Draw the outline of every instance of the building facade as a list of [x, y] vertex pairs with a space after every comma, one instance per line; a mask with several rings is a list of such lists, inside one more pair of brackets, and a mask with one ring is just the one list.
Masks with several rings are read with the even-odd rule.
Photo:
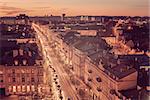
[[[96, 40], [97, 37], [85, 36], [80, 37], [80, 36], [73, 34], [69, 33], [67, 36], [67, 34], [58, 39], [56, 39], [56, 37], [51, 39], [51, 41], [55, 42], [56, 41], [60, 43], [56, 45], [55, 44], [55, 49], [62, 59], [66, 66], [71, 72], [73, 76], [77, 79], [81, 80], [85, 85], [86, 83], [86, 87], [83, 87], [86, 92], [88, 92], [92, 98], [94, 100], [112, 100], [123, 99], [127, 99], [126, 97], [122, 95], [120, 91], [135, 88], [137, 84], [137, 71], [131, 66], [120, 64], [119, 60], [116, 59], [116, 61], [111, 61], [111, 59], [115, 59], [110, 57], [113, 55], [107, 55], [108, 52], [104, 50], [101, 50], [101, 48], [105, 48], [103, 40], [99, 42], [100, 44], [100, 48], [97, 43], [97, 46], [96, 43], [100, 40], [99, 38]], [[82, 86], [76, 86], [77, 90], [81, 88], [82, 88]], [[52, 33], [48, 33], [52, 35], [50, 36], [53, 37]], [[103, 57], [100, 56], [103, 55]], [[110, 62], [110, 64], [107, 63]]]

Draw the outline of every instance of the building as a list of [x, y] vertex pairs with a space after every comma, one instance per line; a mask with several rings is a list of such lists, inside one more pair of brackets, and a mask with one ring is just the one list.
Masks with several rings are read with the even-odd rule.
[[60, 20], [64, 21], [65, 19], [66, 14], [62, 14], [62, 19]]
[[15, 21], [15, 17], [1, 17], [0, 19], [0, 23], [3, 24], [11, 24], [9, 25], [14, 24], [17, 23]]
[[24, 14], [19, 14], [21, 15], [16, 16], [16, 24], [29, 24], [29, 17], [28, 16]]
[[[24, 51], [20, 49], [18, 50], [13, 50], [13, 57], [10, 57], [10, 53], [9, 55], [5, 55], [4, 60], [7, 60], [4, 62], [3, 60], [4, 65], [0, 65], [1, 85], [1, 95], [6, 95], [15, 94], [19, 95], [24, 94], [34, 94], [32, 93], [36, 91], [37, 88], [41, 93], [41, 89], [43, 85], [43, 71], [42, 62], [42, 58], [37, 58], [36, 60], [31, 52], [28, 52], [28, 55], [22, 53], [24, 52]], [[9, 52], [11, 52], [10, 50]]]
[[43, 59], [36, 43], [35, 37], [33, 29], [31, 29], [31, 25], [28, 23], [29, 21], [28, 17], [24, 15], [19, 15], [21, 16], [17, 16], [16, 19], [17, 24], [1, 24], [2, 27], [0, 41], [0, 51], [1, 49], [0, 58], [0, 94], [1, 96], [10, 95], [36, 95], [34, 94], [39, 93], [43, 92], [44, 76], [43, 61]]
[[[61, 57], [67, 68], [71, 71], [72, 75], [74, 78], [74, 80], [78, 79], [82, 81], [86, 86], [87, 87], [82, 87], [82, 84], [76, 86], [77, 90], [79, 90], [82, 88], [89, 93], [93, 100], [97, 100], [101, 99], [106, 100], [110, 100], [110, 97], [112, 100], [121, 99], [127, 99], [123, 94], [122, 96], [122, 91], [130, 89], [136, 88], [137, 82], [137, 72], [134, 66], [120, 63], [116, 56], [108, 52], [109, 50], [109, 46], [103, 39], [98, 36], [82, 36], [78, 33], [73, 32], [71, 33], [72, 32], [61, 35], [64, 33], [54, 33], [56, 37], [51, 40], [55, 43], [60, 43], [55, 45], [56, 51]], [[52, 37], [54, 36], [51, 33]]]
[[[82, 88], [83, 92], [89, 96], [90, 100], [101, 100], [99, 99], [108, 100], [120, 100], [133, 99], [137, 100], [139, 98], [143, 99], [143, 96], [148, 97], [149, 86], [148, 82], [149, 64], [149, 57], [145, 56], [145, 51], [147, 51], [147, 55], [149, 50], [150, 49], [146, 49], [140, 53], [136, 52], [139, 48], [134, 49], [137, 41], [139, 40], [136, 35], [132, 33], [136, 33], [135, 29], [139, 29], [139, 36], [143, 36], [147, 35], [147, 29], [144, 24], [145, 29], [140, 23], [140, 26], [136, 26], [136, 22], [131, 18], [130, 22], [126, 21], [126, 17], [122, 16], [110, 17], [100, 16], [100, 22], [95, 22], [86, 21], [87, 17], [78, 17], [82, 19], [77, 24], [71, 23], [64, 24], [66, 23], [56, 23], [56, 27], [49, 29], [49, 27], [40, 27], [48, 34], [49, 40], [52, 45], [52, 49], [53, 47], [57, 56], [62, 60], [60, 60], [64, 65], [68, 72], [68, 74], [71, 80], [74, 80], [75, 86], [78, 94]], [[92, 25], [97, 31], [96, 35], [89, 34], [90, 29]], [[70, 30], [62, 30], [66, 24], [69, 29]], [[140, 44], [147, 46], [144, 41]], [[83, 35], [81, 30], [87, 31]], [[134, 41], [134, 36], [136, 38]], [[133, 36], [132, 38], [131, 33]], [[146, 31], [143, 30], [146, 29]]]

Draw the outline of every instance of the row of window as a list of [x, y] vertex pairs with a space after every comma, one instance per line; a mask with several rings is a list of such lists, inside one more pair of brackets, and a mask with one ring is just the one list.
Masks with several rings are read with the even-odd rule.
[[[98, 75], [96, 78], [97, 83], [98, 82], [102, 82], [102, 80]], [[87, 71], [91, 74], [93, 71], [90, 69]], [[92, 81], [92, 79], [90, 78], [88, 78], [88, 81]]]
[[[30, 73], [25, 72], [21, 73], [18, 73], [12, 72], [12, 74], [10, 73], [9, 72], [8, 77], [12, 76], [16, 74], [18, 76], [23, 75], [27, 75], [29, 78], [29, 75]], [[36, 74], [40, 75], [43, 75], [43, 72], [41, 71], [38, 73]], [[33, 74], [35, 73], [33, 72], [31, 72], [31, 74]]]
[[[11, 69], [9, 70], [8, 68], [7, 72], [10, 73], [15, 73], [19, 72], [24, 73], [33, 73], [37, 70], [35, 69], [21, 69], [19, 70], [15, 69]], [[43, 72], [43, 70], [39, 69], [41, 70], [38, 70], [39, 73]], [[2, 72], [1, 70], [0, 72]], [[41, 62], [40, 61], [40, 63], [41, 63]]]
[[[9, 74], [6, 76], [11, 77], [26, 77], [35, 76], [33, 73], [32, 75], [28, 73], [22, 74], [18, 73], [16, 74]], [[35, 75], [38, 76], [43, 76], [43, 74], [37, 74], [39, 75]]]
[[29, 85], [27, 86], [9, 86], [8, 88], [9, 92], [28, 92], [33, 91], [34, 93], [35, 89], [35, 86], [34, 85], [30, 86]]
[[[16, 82], [16, 78], [12, 78], [12, 82]], [[33, 78], [31, 78], [31, 82], [35, 82], [35, 79]], [[23, 81], [21, 82], [25, 82], [26, 81], [25, 78], [20, 79]]]
[[[96, 79], [96, 81], [100, 83], [101, 81], [102, 83], [102, 78], [101, 80], [100, 76], [98, 76], [94, 79]], [[101, 92], [102, 91], [101, 87], [98, 87], [96, 88], [98, 92]], [[90, 77], [89, 76], [87, 80], [90, 82], [92, 82], [92, 78]], [[93, 73], [93, 72], [90, 68], [88, 71], [89, 74]]]
[[[13, 69], [11, 70], [7, 70], [8, 73], [14, 73], [12, 74], [19, 73], [35, 73], [35, 69], [29, 70], [24, 70], [26, 69], [22, 70], [24, 69], [20, 70], [17, 70]], [[40, 70], [39, 73], [41, 72]]]

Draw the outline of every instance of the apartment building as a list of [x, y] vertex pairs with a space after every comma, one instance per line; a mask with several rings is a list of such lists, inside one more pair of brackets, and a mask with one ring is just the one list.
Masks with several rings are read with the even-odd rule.
[[[43, 92], [44, 78], [43, 59], [37, 46], [33, 29], [31, 29], [31, 26], [27, 23], [25, 23], [29, 20], [27, 16], [23, 15], [16, 17], [18, 23], [9, 25], [11, 24], [6, 23], [1, 24], [2, 30], [1, 29], [0, 46], [0, 51], [1, 49], [0, 56], [0, 95], [14, 95], [12, 94], [21, 95], [33, 95], [38, 92], [39, 93]], [[22, 24], [22, 20], [24, 20]], [[21, 23], [19, 23], [20, 21], [21, 21]]]
[[[129, 65], [131, 66], [120, 63], [116, 55], [109, 53], [109, 48], [110, 48], [104, 40], [99, 37], [95, 36], [82, 36], [81, 37], [79, 33], [66, 33], [65, 35], [61, 35], [61, 38], [58, 39], [60, 43], [56, 45], [55, 45], [57, 49], [55, 49], [62, 52], [58, 52], [61, 56], [64, 61], [67, 65], [66, 67], [68, 67], [72, 73], [72, 75], [81, 80], [88, 86], [83, 88], [87, 91], [92, 95], [93, 100], [97, 100], [101, 99], [106, 100], [126, 99], [126, 97], [121, 94], [121, 91], [127, 90], [129, 89], [136, 88], [137, 82], [137, 72], [134, 67], [135, 66]], [[81, 86], [76, 87], [81, 89]], [[56, 38], [55, 41], [57, 40]]]

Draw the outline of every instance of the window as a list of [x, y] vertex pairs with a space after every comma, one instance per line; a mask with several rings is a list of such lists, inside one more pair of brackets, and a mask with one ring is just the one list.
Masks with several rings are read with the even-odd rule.
[[117, 93], [116, 92], [114, 89], [111, 89], [110, 91], [110, 95], [111, 93], [112, 95]]
[[25, 82], [25, 78], [22, 78], [22, 82]]
[[87, 71], [90, 73], [92, 73], [92, 70], [90, 69]]
[[102, 91], [100, 87], [97, 87], [97, 91], [100, 92]]
[[31, 78], [31, 82], [34, 82], [34, 78]]
[[20, 92], [21, 92], [21, 86], [17, 86], [17, 91]]
[[16, 86], [13, 86], [13, 92], [16, 92]]
[[12, 69], [12, 73], [15, 74], [15, 69]]
[[0, 75], [3, 74], [3, 71], [0, 70]]
[[102, 82], [102, 81], [100, 77], [96, 77], [97, 82]]
[[11, 79], [13, 80], [11, 81], [16, 82], [16, 79], [14, 78]]
[[34, 69], [31, 69], [31, 73], [34, 74]]
[[24, 86], [22, 86], [22, 92], [25, 92], [26, 91], [26, 87]]
[[12, 86], [9, 86], [8, 89], [9, 92], [12, 92]]
[[32, 92], [33, 91], [35, 91], [35, 86], [33, 84], [31, 87]]
[[1, 83], [3, 83], [3, 80], [0, 80]]
[[40, 65], [42, 65], [42, 62], [40, 62]]
[[88, 81], [91, 82], [93, 80], [89, 77], [88, 76]]

